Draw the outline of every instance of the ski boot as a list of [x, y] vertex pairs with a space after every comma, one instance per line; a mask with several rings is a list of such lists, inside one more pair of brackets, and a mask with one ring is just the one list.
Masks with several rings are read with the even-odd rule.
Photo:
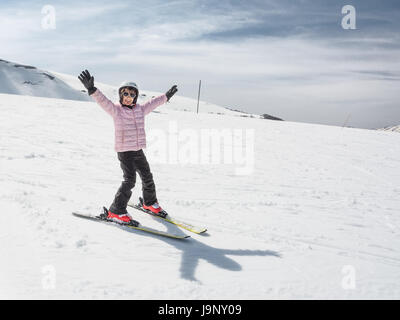
[[127, 225], [135, 227], [139, 227], [139, 222], [133, 219], [132, 218], [129, 214], [130, 213], [124, 214], [117, 214], [113, 213], [105, 207], [103, 207], [103, 214], [100, 215], [101, 218], [107, 220], [112, 221], [118, 223], [122, 225]]
[[145, 205], [143, 199], [139, 197], [140, 205], [144, 209], [150, 214], [164, 218], [166, 218], [167, 214], [167, 212], [161, 208], [157, 202], [149, 206]]

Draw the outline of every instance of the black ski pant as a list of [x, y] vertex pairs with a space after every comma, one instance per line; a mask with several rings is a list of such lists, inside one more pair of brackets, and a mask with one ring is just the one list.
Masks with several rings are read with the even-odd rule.
[[142, 182], [142, 188], [144, 203], [146, 205], [152, 205], [157, 201], [155, 185], [151, 171], [143, 150], [134, 151], [117, 152], [123, 174], [123, 181], [116, 194], [113, 202], [110, 208], [110, 211], [116, 214], [123, 214], [127, 213], [127, 205], [132, 194], [132, 189], [134, 188], [136, 181], [136, 172], [138, 172]]

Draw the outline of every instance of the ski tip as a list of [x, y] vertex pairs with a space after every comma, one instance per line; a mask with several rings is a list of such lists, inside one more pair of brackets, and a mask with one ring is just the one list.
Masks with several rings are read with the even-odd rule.
[[196, 234], [202, 235], [207, 234], [208, 229], [207, 231], [207, 229], [202, 229], [204, 230], [189, 230], [192, 232]]
[[176, 236], [170, 238], [174, 239], [178, 239], [179, 240], [191, 238], [191, 236], [189, 235], [183, 234], [185, 235], [174, 235]]
[[86, 216], [86, 215], [76, 212], [72, 212], [72, 215], [80, 217]]

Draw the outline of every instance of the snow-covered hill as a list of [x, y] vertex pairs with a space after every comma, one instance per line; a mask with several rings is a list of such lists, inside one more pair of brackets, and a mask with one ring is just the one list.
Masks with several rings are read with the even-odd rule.
[[[32, 96], [83, 101], [91, 101], [87, 94], [85, 89], [82, 84], [78, 79], [77, 75], [70, 75], [52, 71], [47, 71], [39, 69], [35, 67], [16, 63], [0, 59], [0, 93]], [[205, 101], [199, 101], [199, 112], [222, 115], [232, 115], [244, 117], [260, 117], [257, 115], [253, 115], [238, 111], [234, 111]], [[168, 104], [165, 109], [190, 112], [197, 112], [197, 100], [190, 98], [179, 96], [179, 92]], [[114, 101], [118, 101], [118, 87], [102, 83], [96, 80], [95, 85], [105, 93], [108, 97]], [[170, 89], [166, 87], [164, 92], [156, 92], [140, 89], [140, 94], [138, 102], [141, 103], [150, 98], [161, 94]]]
[[[347, 298], [400, 299], [400, 136], [389, 132], [355, 129], [238, 117], [228, 113], [223, 115], [182, 111], [189, 107], [178, 97], [149, 115], [146, 120], [149, 147], [146, 151], [156, 183], [160, 204], [176, 217], [208, 227], [209, 232], [183, 241], [167, 239], [134, 231], [128, 232], [112, 226], [79, 219], [70, 214], [76, 210], [97, 213], [103, 205], [110, 205], [122, 178], [120, 167], [113, 149], [113, 125], [111, 119], [96, 103], [0, 94], [0, 205], [3, 212], [0, 216], [0, 257], [0, 298], [87, 298], [182, 299]], [[210, 132], [215, 141], [222, 132], [228, 136], [213, 164], [200, 158], [211, 150], [200, 142]], [[183, 231], [131, 209], [136, 219], [151, 227], [177, 232]], [[246, 137], [246, 149], [238, 147], [241, 137]], [[140, 196], [140, 178], [132, 198]], [[31, 108], [20, 108], [27, 103]]]
[[[196, 99], [180, 96], [178, 92], [163, 109], [190, 112], [197, 112], [197, 101]], [[251, 116], [259, 118], [260, 116], [232, 110], [204, 101], [200, 100], [199, 105], [199, 113], [206, 113], [222, 115], [244, 116], [249, 117]], [[118, 101], [118, 86], [113, 86], [98, 82], [95, 78], [95, 85], [113, 101]], [[53, 72], [57, 77], [61, 79], [77, 90], [83, 87], [77, 77], [57, 72]], [[165, 92], [157, 91], [159, 92], [145, 90], [139, 86], [140, 95], [139, 93], [138, 103], [142, 103], [151, 98], [165, 93], [170, 88], [165, 88]]]
[[396, 125], [398, 126], [394, 126], [386, 127], [378, 130], [385, 131], [400, 132], [400, 125]]
[[89, 101], [91, 99], [85, 93], [81, 92], [81, 89], [77, 90], [71, 87], [65, 82], [52, 73], [47, 71], [41, 70], [33, 66], [24, 65], [3, 60], [0, 59], [0, 93], [23, 95], [44, 97], [64, 99], [85, 101]]

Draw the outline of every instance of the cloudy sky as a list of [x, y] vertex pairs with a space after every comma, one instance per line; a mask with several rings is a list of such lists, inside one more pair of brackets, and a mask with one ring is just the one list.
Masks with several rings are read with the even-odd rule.
[[[115, 85], [125, 80], [135, 81], [143, 89], [164, 92], [174, 84], [178, 85], [180, 95], [197, 98], [198, 80], [202, 80], [202, 100], [258, 114], [267, 113], [288, 120], [337, 125], [345, 124], [366, 129], [400, 124], [400, 0], [350, 0], [346, 1], [328, 0], [167, 1], [163, 0], [129, 1], [116, 0], [76, 1], [16, 1], [0, 0], [0, 59], [34, 65], [40, 68], [76, 75], [84, 68], [89, 69], [98, 81]], [[342, 7], [351, 4], [356, 10], [356, 30], [344, 29]], [[55, 13], [54, 24], [50, 10], [46, 11], [45, 5], [51, 5]]]

